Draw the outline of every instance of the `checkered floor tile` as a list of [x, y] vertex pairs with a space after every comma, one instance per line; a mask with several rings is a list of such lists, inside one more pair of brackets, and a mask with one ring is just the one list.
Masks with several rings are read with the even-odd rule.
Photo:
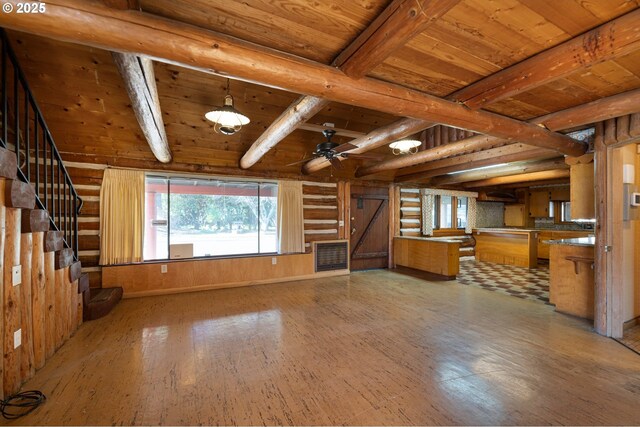
[[624, 338], [617, 340], [634, 351], [640, 354], [640, 324], [625, 331], [623, 337]]
[[477, 262], [472, 258], [462, 258], [460, 262], [460, 268], [457, 280], [461, 284], [485, 289], [524, 299], [538, 301], [549, 304], [549, 271], [548, 266], [542, 265], [535, 269], [530, 269], [519, 267], [482, 262]]

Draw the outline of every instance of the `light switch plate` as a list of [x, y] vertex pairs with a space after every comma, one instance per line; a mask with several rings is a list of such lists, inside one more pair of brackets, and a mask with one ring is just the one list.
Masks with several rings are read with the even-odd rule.
[[165, 264], [161, 265], [161, 273], [167, 273], [167, 266], [168, 265]]
[[18, 329], [18, 330], [14, 332], [14, 349], [18, 348], [21, 344], [21, 329]]
[[272, 265], [276, 265], [277, 263], [277, 257], [272, 257]]
[[19, 266], [13, 266], [12, 269], [12, 282], [13, 286], [18, 286], [21, 282], [21, 265], [17, 265]]

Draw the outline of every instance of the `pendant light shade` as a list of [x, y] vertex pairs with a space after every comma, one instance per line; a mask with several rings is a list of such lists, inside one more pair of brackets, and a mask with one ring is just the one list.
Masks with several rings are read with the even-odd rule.
[[417, 140], [406, 139], [391, 143], [389, 146], [391, 148], [394, 155], [407, 154], [415, 154], [418, 150], [418, 148], [421, 144], [421, 142]]
[[250, 122], [249, 118], [234, 108], [234, 103], [233, 98], [229, 93], [229, 81], [227, 78], [227, 93], [225, 97], [223, 106], [217, 108], [205, 114], [205, 118], [215, 123], [214, 128], [215, 132], [227, 135], [232, 135], [239, 131], [242, 127]]

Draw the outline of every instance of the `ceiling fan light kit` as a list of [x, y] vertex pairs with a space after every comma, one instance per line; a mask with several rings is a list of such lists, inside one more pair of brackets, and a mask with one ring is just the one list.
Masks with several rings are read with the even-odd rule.
[[226, 95], [222, 106], [206, 113], [205, 118], [215, 123], [214, 128], [215, 132], [227, 135], [232, 135], [239, 131], [242, 127], [250, 122], [250, 119], [235, 108], [233, 98], [229, 92], [229, 80], [227, 79]]
[[392, 150], [393, 155], [415, 154], [418, 150], [418, 147], [422, 144], [421, 141], [410, 139], [403, 139], [405, 140], [396, 141], [389, 144], [389, 146]]

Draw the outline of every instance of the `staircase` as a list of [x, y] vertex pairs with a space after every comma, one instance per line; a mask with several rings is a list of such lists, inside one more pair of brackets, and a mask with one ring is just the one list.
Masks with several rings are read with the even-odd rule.
[[82, 200], [75, 189], [45, 121], [9, 43], [6, 33], [0, 28], [1, 63], [0, 71], [0, 223], [4, 227], [0, 232], [0, 297], [4, 314], [0, 327], [0, 341], [3, 351], [1, 388], [4, 397], [17, 392], [23, 382], [29, 379], [62, 346], [84, 321], [96, 319], [107, 314], [122, 297], [122, 288], [90, 289], [88, 274], [83, 274], [78, 255], [78, 219], [82, 206]]

